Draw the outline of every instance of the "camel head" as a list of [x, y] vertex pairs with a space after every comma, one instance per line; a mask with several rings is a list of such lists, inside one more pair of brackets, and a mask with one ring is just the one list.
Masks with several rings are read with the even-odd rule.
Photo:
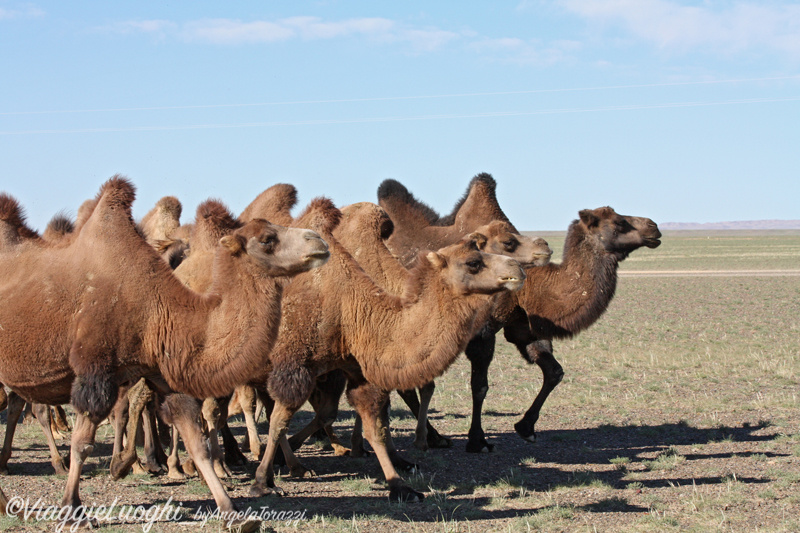
[[628, 216], [618, 214], [610, 207], [602, 207], [595, 209], [586, 209], [579, 212], [580, 220], [575, 222], [583, 226], [586, 232], [593, 237], [596, 241], [607, 253], [615, 255], [618, 260], [623, 260], [633, 251], [643, 246], [650, 248], [657, 248], [661, 243], [660, 239], [662, 235], [656, 223], [649, 218]]
[[543, 266], [549, 263], [552, 253], [547, 241], [541, 238], [531, 238], [518, 234], [508, 222], [496, 220], [477, 229], [468, 237], [476, 241], [480, 250], [487, 253], [503, 255], [516, 259], [523, 268], [538, 266]]
[[262, 219], [254, 219], [229, 235], [224, 236], [219, 242], [232, 256], [246, 255], [270, 276], [292, 276], [325, 265], [330, 255], [327, 244], [316, 232], [307, 229], [278, 226]]
[[463, 295], [476, 293], [481, 294], [492, 294], [507, 290], [517, 290], [522, 287], [525, 278], [525, 274], [518, 261], [506, 256], [481, 252], [475, 241], [468, 238], [434, 252], [429, 252], [426, 257], [432, 267], [438, 270], [445, 281], [452, 289], [454, 293]]

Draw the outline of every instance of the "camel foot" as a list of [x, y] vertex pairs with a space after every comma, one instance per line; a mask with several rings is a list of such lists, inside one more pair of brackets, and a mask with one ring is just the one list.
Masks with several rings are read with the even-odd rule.
[[524, 419], [514, 425], [515, 430], [520, 437], [530, 442], [536, 442], [536, 436], [533, 424], [527, 424]]
[[122, 454], [115, 454], [112, 458], [110, 466], [110, 472], [112, 479], [117, 480], [124, 478], [130, 473], [134, 463], [139, 462], [135, 456], [127, 460], [123, 460]]
[[351, 456], [351, 451], [350, 449], [340, 445], [332, 443], [332, 446], [334, 453], [335, 456]]
[[182, 465], [182, 469], [185, 475], [192, 477], [198, 475], [195, 465], [192, 459], [188, 458]]
[[[243, 454], [237, 446], [234, 450], [230, 449], [226, 447], [224, 451], [224, 460], [226, 464], [231, 467], [240, 466], [246, 466], [248, 463], [247, 457]], [[258, 454], [254, 454], [255, 457], [258, 457]]]
[[167, 476], [169, 479], [181, 481], [186, 479], [187, 477], [181, 470], [179, 467], [174, 468], [168, 468]]
[[481, 439], [469, 439], [465, 449], [469, 453], [486, 453], [494, 451], [494, 445], [488, 443], [484, 437], [479, 438]]
[[278, 496], [282, 496], [284, 492], [280, 487], [268, 487], [264, 484], [255, 482], [251, 486], [249, 490], [249, 497], [261, 497], [273, 494]]
[[133, 474], [138, 475], [145, 475], [148, 473], [137, 457], [137, 459], [132, 466], [131, 470], [132, 470]]
[[[241, 521], [231, 521], [227, 526], [228, 530], [234, 533], [253, 533], [260, 530], [262, 523], [258, 520], [243, 520]], [[269, 531], [270, 529], [266, 530]]]
[[163, 465], [149, 461], [145, 461], [145, 462], [142, 466], [146, 472], [152, 475], [160, 475], [164, 473], [165, 469]]
[[435, 432], [429, 432], [427, 438], [427, 444], [429, 448], [436, 448], [440, 449], [445, 448], [451, 448], [453, 444], [451, 439], [443, 436]]
[[79, 520], [68, 520], [64, 522], [64, 529], [68, 531], [75, 531], [81, 529], [96, 529], [100, 526], [96, 519], [81, 519]]
[[403, 485], [396, 487], [390, 487], [389, 500], [395, 502], [420, 502], [424, 499], [424, 495], [405, 485]]
[[60, 460], [55, 461], [51, 464], [54, 468], [56, 475], [60, 476], [64, 476], [68, 474], [69, 470], [67, 466], [67, 463], [63, 457], [60, 457]]
[[406, 460], [399, 455], [400, 454], [395, 454], [390, 458], [393, 466], [397, 469], [407, 473], [419, 471], [419, 465]]
[[232, 477], [232, 473], [227, 466], [223, 462], [218, 460], [214, 460], [213, 465], [215, 472], [220, 479], [225, 478]]
[[290, 477], [297, 478], [312, 478], [316, 477], [316, 473], [312, 470], [305, 467], [301, 464], [298, 464], [291, 468], [290, 469]]
[[428, 439], [415, 439], [414, 444], [413, 442], [414, 447], [422, 451], [428, 451], [429, 447], [427, 440]]

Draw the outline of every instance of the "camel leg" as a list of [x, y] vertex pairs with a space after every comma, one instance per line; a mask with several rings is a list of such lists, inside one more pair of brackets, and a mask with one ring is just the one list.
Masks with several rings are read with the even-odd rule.
[[322, 429], [328, 437], [334, 450], [336, 456], [349, 455], [350, 450], [343, 446], [333, 430], [332, 425], [338, 415], [338, 406], [346, 385], [346, 378], [342, 372], [336, 371], [327, 374], [317, 381], [315, 388], [308, 400], [315, 412], [315, 417], [309, 424], [289, 439], [292, 450], [297, 450], [312, 435]]
[[465, 353], [471, 363], [471, 385], [473, 405], [471, 426], [468, 435], [466, 451], [472, 453], [478, 453], [486, 451], [491, 452], [494, 446], [486, 440], [481, 421], [483, 403], [488, 391], [488, 369], [493, 358], [495, 345], [495, 332], [487, 326], [468, 343]]
[[126, 430], [126, 440], [124, 448], [120, 453], [113, 456], [109, 467], [112, 478], [116, 480], [126, 477], [130, 472], [132, 467], [138, 460], [136, 449], [136, 442], [142, 426], [142, 414], [146, 405], [152, 397], [152, 390], [143, 379], [132, 386], [126, 395], [129, 403]]
[[6, 515], [7, 513], [8, 499], [0, 487], [0, 516]]
[[11, 390], [8, 396], [8, 407], [6, 431], [2, 450], [0, 453], [0, 473], [8, 474], [7, 464], [12, 454], [12, 446], [14, 436], [18, 422], [26, 404], [25, 400]]
[[260, 457], [261, 449], [261, 444], [256, 423], [257, 419], [255, 415], [256, 405], [256, 394], [254, 388], [250, 386], [242, 386], [237, 389], [239, 404], [241, 407], [247, 428], [249, 447], [250, 453], [256, 458]]
[[[417, 432], [415, 442], [425, 439], [427, 443], [427, 448], [420, 449], [435, 448], [447, 448], [452, 447], [452, 440], [439, 434], [437, 430], [432, 426], [427, 418], [427, 410], [425, 414], [425, 423], [423, 432], [420, 429], [420, 399], [423, 394], [429, 394], [424, 390], [427, 385], [419, 390], [420, 398], [417, 395], [417, 391], [413, 389], [407, 390], [397, 390], [398, 395], [402, 398], [413, 414], [418, 419]], [[427, 401], [430, 402], [430, 397], [434, 393], [431, 389]], [[436, 388], [434, 383], [433, 388]]]
[[62, 502], [62, 506], [69, 507], [74, 510], [81, 506], [81, 502], [79, 494], [79, 487], [81, 471], [84, 463], [93, 450], [96, 432], [98, 424], [89, 417], [79, 412], [76, 416], [75, 426], [72, 433], [71, 444], [71, 452], [69, 473], [65, 493]]
[[364, 437], [368, 440], [379, 461], [389, 488], [389, 500], [394, 501], [420, 501], [425, 497], [407, 485], [395, 469], [387, 444], [394, 450], [386, 421], [388, 414], [384, 409], [390, 393], [362, 380], [350, 379], [347, 392], [348, 400], [359, 413], [363, 422]]
[[283, 450], [288, 464], [288, 457], [291, 453], [291, 447], [287, 444], [285, 448], [279, 442], [286, 439], [286, 434], [290, 420], [298, 408], [288, 406], [275, 400], [270, 420], [269, 434], [264, 454], [256, 471], [254, 483], [251, 485], [249, 493], [251, 497], [258, 497], [277, 492], [283, 491], [275, 486], [273, 461], [279, 444]]
[[32, 406], [32, 411], [40, 424], [45, 435], [48, 445], [50, 451], [51, 461], [57, 475], [65, 475], [69, 472], [64, 461], [59, 452], [52, 431], [51, 425], [52, 421], [51, 417], [50, 406], [44, 404], [34, 403]]
[[142, 415], [142, 423], [144, 435], [144, 449], [145, 461], [143, 466], [146, 471], [152, 474], [159, 474], [163, 473], [167, 458], [160, 441], [157, 432], [156, 414], [154, 409], [155, 405], [154, 398], [145, 405]]
[[114, 428], [115, 433], [112, 454], [112, 458], [122, 452], [124, 446], [125, 432], [125, 427], [127, 426], [129, 406], [129, 401], [127, 395], [129, 387], [120, 387], [120, 393], [112, 411]]
[[62, 406], [51, 406], [51, 426], [54, 437], [60, 439], [65, 439], [65, 434], [70, 431], [70, 427], [66, 413]]
[[385, 446], [392, 464], [395, 468], [405, 472], [413, 472], [418, 470], [419, 466], [415, 463], [409, 461], [402, 457], [396, 449], [391, 435], [390, 424], [390, 397], [387, 395], [387, 400], [381, 410], [380, 413], [381, 422], [386, 429], [386, 435]]
[[242, 452], [228, 423], [227, 418], [221, 418], [219, 432], [223, 440], [224, 456], [225, 463], [230, 466], [244, 466], [248, 464], [248, 459]]
[[5, 410], [8, 404], [8, 397], [6, 392], [1, 383], [0, 386], [0, 411]]
[[543, 381], [542, 386], [531, 406], [520, 421], [514, 425], [516, 432], [523, 438], [530, 441], [535, 441], [536, 437], [535, 430], [535, 425], [539, 417], [540, 411], [547, 398], [552, 391], [561, 381], [564, 375], [564, 371], [552, 353], [552, 342], [547, 340], [533, 342], [524, 347], [517, 346], [520, 351], [526, 350], [533, 360], [540, 368], [543, 374]]
[[176, 480], [184, 480], [186, 477], [181, 466], [178, 455], [179, 441], [179, 435], [177, 430], [173, 426], [171, 429], [171, 444], [170, 453], [167, 459], [168, 475], [167, 473], [168, 478]]
[[[220, 421], [222, 417], [222, 399], [208, 398], [203, 401], [202, 408], [202, 415], [206, 423], [212, 463], [219, 478], [224, 478], [231, 477], [232, 473], [224, 463], [222, 450], [219, 444], [219, 434]], [[227, 414], [227, 399], [224, 399], [225, 411]]]
[[[212, 495], [222, 516], [234, 514], [238, 512], [217, 475], [209, 453], [209, 442], [199, 421], [204, 420], [204, 416], [196, 400], [188, 396], [180, 394], [172, 394], [167, 397], [162, 405], [161, 410], [166, 422], [171, 423], [182, 436], [185, 446], [201, 476]], [[244, 523], [227, 523], [228, 527], [233, 527], [241, 531], [256, 531], [260, 526], [260, 522], [251, 520]]]

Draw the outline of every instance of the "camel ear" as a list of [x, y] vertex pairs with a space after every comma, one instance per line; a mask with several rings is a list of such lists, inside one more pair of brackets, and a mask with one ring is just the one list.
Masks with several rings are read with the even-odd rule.
[[473, 232], [467, 236], [467, 240], [469, 240], [474, 243], [478, 250], [484, 250], [489, 239], [486, 236], [478, 232]]
[[229, 253], [232, 255], [237, 255], [242, 252], [246, 244], [243, 237], [236, 235], [228, 235], [221, 238], [219, 242], [223, 246], [228, 249]]
[[427, 257], [428, 261], [435, 267], [439, 269], [443, 269], [447, 266], [447, 262], [446, 258], [442, 255], [436, 252], [428, 252]]
[[591, 210], [586, 209], [579, 212], [579, 216], [581, 220], [586, 226], [590, 228], [599, 224], [600, 218]]

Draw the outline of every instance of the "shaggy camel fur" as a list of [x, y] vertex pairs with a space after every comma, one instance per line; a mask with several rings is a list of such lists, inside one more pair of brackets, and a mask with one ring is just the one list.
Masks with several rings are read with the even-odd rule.
[[[24, 243], [44, 247], [57, 244], [73, 230], [72, 222], [62, 215], [57, 215], [50, 222], [44, 236], [40, 237], [38, 233], [27, 226], [23, 210], [15, 198], [5, 194], [0, 194], [0, 253], [16, 250]], [[61, 434], [49, 406], [33, 403], [30, 407], [41, 427], [47, 441], [53, 467], [57, 475], [64, 475], [68, 472], [64, 459], [59, 453], [55, 440], [55, 434]], [[0, 472], [8, 473], [7, 465], [12, 453], [13, 439], [20, 416], [24, 412], [26, 401], [12, 391], [8, 397], [3, 390], [3, 396], [7, 401], [8, 412], [6, 428], [2, 451], [0, 451]]]
[[[369, 202], [362, 202], [342, 208], [342, 221], [332, 233], [377, 284], [393, 294], [401, 295], [409, 272], [388, 249], [384, 241], [393, 232], [393, 223], [382, 208]], [[541, 266], [548, 262], [552, 252], [544, 239], [534, 239], [520, 235], [513, 231], [507, 222], [494, 221], [478, 228], [467, 237], [475, 241], [481, 251], [508, 256], [518, 261], [522, 267]], [[437, 433], [427, 421], [427, 410], [436, 384], [432, 381], [420, 388], [420, 401], [416, 401], [417, 397], [414, 391], [397, 391], [412, 410], [418, 421], [415, 443], [416, 448], [426, 450], [430, 447], [449, 447], [451, 442]], [[306, 433], [311, 434], [315, 428], [308, 428], [290, 439], [293, 449], [298, 443], [292, 441]], [[354, 448], [354, 454], [361, 455], [357, 433]]]
[[[488, 324], [468, 345], [465, 352], [472, 365], [471, 383], [473, 400], [473, 413], [467, 448], [469, 452], [491, 451], [492, 447], [486, 440], [481, 424], [482, 405], [488, 390], [488, 368], [493, 357], [496, 332], [503, 328], [506, 339], [515, 345], [526, 360], [539, 366], [543, 374], [542, 388], [521, 421], [514, 425], [519, 436], [529, 440], [535, 439], [534, 426], [546, 398], [562, 379], [563, 370], [552, 354], [552, 339], [570, 337], [588, 327], [603, 314], [615, 293], [618, 263], [641, 246], [652, 248], [659, 246], [661, 234], [656, 224], [648, 218], [618, 215], [610, 206], [596, 209], [580, 211], [579, 216], [569, 227], [562, 263], [527, 270], [528, 277], [522, 291], [514, 295], [517, 304], [497, 310]], [[397, 181], [387, 180], [378, 189], [379, 202], [387, 211], [395, 224], [395, 231], [387, 244], [397, 255], [427, 243], [414, 243], [418, 233], [421, 240], [444, 236], [456, 226], [459, 230], [474, 227], [492, 219], [507, 219], [498, 205], [495, 194], [496, 182], [487, 174], [474, 177], [467, 191], [449, 216], [439, 219], [432, 209], [418, 200]]]
[[323, 233], [331, 248], [331, 261], [312, 276], [300, 275], [287, 287], [278, 341], [270, 356], [271, 371], [266, 374], [269, 395], [274, 400], [267, 446], [250, 492], [252, 496], [259, 496], [275, 490], [272, 464], [279, 441], [285, 436], [291, 417], [311, 395], [318, 376], [337, 368], [344, 370], [348, 377], [347, 398], [362, 418], [365, 434], [379, 460], [390, 489], [390, 498], [394, 500], [418, 500], [423, 496], [406, 485], [391, 463], [394, 452], [383, 407], [391, 389], [420, 387], [447, 369], [473, 333], [474, 324], [490, 311], [495, 294], [521, 286], [524, 275], [518, 263], [510, 258], [480, 252], [472, 241], [464, 241], [424, 256], [411, 274], [402, 297], [390, 295], [369, 278], [342, 245], [330, 234]]
[[[165, 393], [176, 391], [199, 397], [226, 395], [265, 365], [265, 358], [277, 336], [282, 288], [279, 277], [293, 275], [324, 264], [329, 255], [327, 246], [315, 232], [279, 227], [262, 220], [252, 221], [219, 242], [214, 265], [215, 281], [207, 295], [199, 295], [185, 287], [135, 229], [130, 212], [135, 190], [128, 180], [115, 176], [103, 185], [93, 209], [67, 247], [50, 249], [26, 244], [15, 254], [0, 254], [0, 270], [7, 274], [0, 281], [0, 320], [5, 334], [0, 337], [0, 381], [28, 400], [54, 405], [71, 401], [77, 415], [72, 438], [71, 463], [63, 505], [75, 508], [81, 505], [78, 489], [81, 467], [92, 450], [97, 426], [113, 408], [119, 386], [147, 377]], [[221, 512], [235, 512], [235, 508], [213, 470], [195, 418], [200, 411], [179, 394], [168, 394], [162, 405], [162, 414], [178, 427]]]

